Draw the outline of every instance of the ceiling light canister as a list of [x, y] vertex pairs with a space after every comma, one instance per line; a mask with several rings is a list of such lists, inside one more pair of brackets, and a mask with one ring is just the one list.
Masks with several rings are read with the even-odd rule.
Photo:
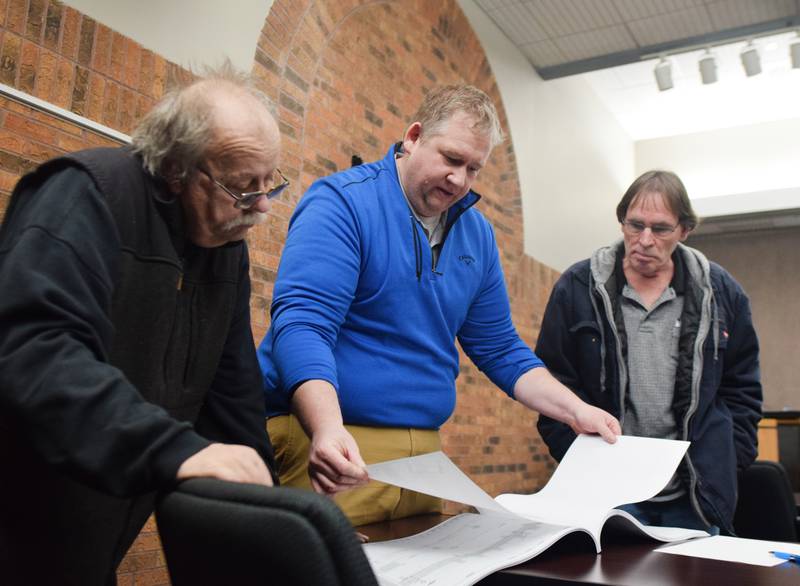
[[789, 46], [792, 68], [800, 68], [800, 35], [797, 39], [792, 42]]
[[672, 76], [672, 67], [671, 62], [664, 57], [661, 58], [657, 65], [655, 66], [654, 73], [659, 91], [665, 91], [674, 87]]
[[717, 72], [717, 64], [715, 55], [711, 53], [709, 48], [704, 55], [699, 60], [698, 64], [702, 82], [704, 84], [712, 84], [718, 81]]
[[751, 40], [742, 51], [740, 56], [746, 75], [749, 77], [760, 74], [762, 70], [761, 68], [760, 57], [756, 46], [755, 46]]

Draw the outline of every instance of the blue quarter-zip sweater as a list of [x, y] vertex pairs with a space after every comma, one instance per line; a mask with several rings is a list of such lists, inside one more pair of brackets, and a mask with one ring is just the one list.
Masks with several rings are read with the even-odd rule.
[[494, 383], [512, 397], [516, 380], [530, 369], [544, 365], [519, 337], [511, 320], [510, 308], [493, 230], [483, 215], [472, 207], [481, 197], [472, 191], [449, 210], [442, 249], [436, 266], [422, 226], [414, 217], [400, 187], [394, 159], [397, 147], [391, 148], [384, 159], [350, 169], [316, 181], [301, 200], [291, 220], [274, 290], [271, 326], [259, 349], [269, 416], [289, 413], [292, 392], [302, 381], [324, 379], [336, 387], [345, 423], [352, 424], [437, 429], [450, 417], [455, 405], [455, 381], [460, 368], [455, 338], [470, 358]]

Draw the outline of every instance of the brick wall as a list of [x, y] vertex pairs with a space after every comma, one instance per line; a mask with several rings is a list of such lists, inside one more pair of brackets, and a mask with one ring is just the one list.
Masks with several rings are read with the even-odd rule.
[[[349, 167], [352, 154], [369, 161], [383, 156], [391, 143], [399, 139], [424, 93], [436, 84], [469, 82], [493, 96], [508, 132], [500, 95], [481, 46], [455, 1], [413, 0], [383, 1], [330, 0], [275, 0], [254, 52], [253, 73], [278, 106], [284, 149], [282, 168], [294, 183], [288, 195], [273, 203], [271, 220], [250, 233], [253, 286], [252, 311], [255, 340], [260, 341], [267, 328], [272, 289], [290, 215], [300, 195], [316, 177]], [[168, 76], [186, 74], [162, 57], [59, 2], [44, 0], [0, 0], [0, 81], [59, 106], [126, 133], [162, 93]], [[468, 360], [462, 359], [456, 412], [443, 429], [444, 449], [458, 465], [489, 493], [538, 490], [554, 467], [535, 429], [535, 416], [499, 392]], [[478, 206], [495, 227], [516, 325], [523, 338], [533, 345], [547, 297], [558, 274], [523, 253], [523, 233], [517, 163], [510, 140], [495, 149], [475, 188], [485, 196]], [[111, 141], [90, 131], [7, 99], [0, 99], [0, 215], [5, 208], [11, 188], [20, 174], [56, 154]], [[169, 583], [152, 518], [119, 569], [120, 584], [164, 584]]]

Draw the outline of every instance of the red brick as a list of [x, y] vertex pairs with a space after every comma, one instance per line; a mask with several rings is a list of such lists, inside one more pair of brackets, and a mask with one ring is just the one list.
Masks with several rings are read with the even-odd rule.
[[109, 74], [110, 67], [111, 44], [113, 31], [105, 25], [98, 23], [95, 30], [94, 49], [92, 63], [92, 68], [99, 73], [104, 74]]
[[56, 80], [56, 73], [58, 62], [58, 56], [53, 52], [43, 49], [40, 54], [35, 86], [33, 93], [35, 96], [44, 100], [49, 100]]
[[158, 551], [148, 551], [146, 552], [133, 552], [128, 554], [118, 568], [118, 572], [122, 573], [127, 572], [140, 572], [144, 570], [149, 570], [165, 567]]
[[22, 40], [20, 36], [5, 33], [3, 41], [2, 52], [0, 56], [0, 82], [4, 83], [16, 88], [16, 82], [20, 66], [20, 58], [21, 54]]
[[56, 130], [51, 127], [45, 125], [26, 118], [15, 113], [7, 113], [4, 122], [4, 129], [15, 133], [23, 137], [32, 139], [47, 144], [52, 144], [55, 140], [56, 134]]
[[122, 76], [125, 54], [125, 46], [126, 38], [122, 35], [116, 32], [112, 31], [112, 35], [110, 59], [110, 64], [108, 72], [111, 78], [117, 81], [122, 81]]
[[101, 123], [112, 128], [116, 128], [120, 94], [120, 89], [119, 85], [111, 81], [107, 81], [106, 84], [102, 110]]
[[162, 586], [170, 584], [168, 572], [166, 568], [161, 568], [137, 572], [134, 576], [134, 586]]
[[[4, 170], [0, 170], [0, 192], [7, 194], [11, 192], [19, 179], [19, 175]], [[8, 202], [7, 200], [0, 204], [0, 208], [4, 211], [6, 206]]]
[[89, 85], [89, 70], [78, 65], [74, 65], [74, 82], [70, 110], [79, 115], [84, 116], [88, 113]]
[[142, 48], [138, 43], [126, 38], [125, 49], [125, 58], [123, 76], [124, 83], [129, 87], [134, 89], [138, 87], [138, 79], [141, 65], [142, 53]]
[[38, 142], [31, 141], [25, 144], [24, 153], [25, 157], [38, 163], [44, 162], [56, 156], [62, 152], [52, 146], [43, 144]]
[[142, 531], [139, 535], [131, 547], [129, 551], [139, 553], [159, 550], [161, 546], [160, 540], [157, 532]]
[[143, 94], [147, 96], [152, 96], [155, 70], [155, 64], [153, 52], [144, 48], [141, 53], [140, 64], [140, 69], [138, 77], [138, 84], [137, 89]]
[[64, 10], [62, 16], [62, 28], [61, 55], [68, 59], [75, 59], [78, 53], [81, 24], [81, 14], [74, 9], [68, 6], [64, 6]]
[[78, 40], [77, 62], [88, 68], [91, 64], [92, 56], [94, 46], [95, 32], [98, 24], [92, 19], [85, 15], [81, 17], [80, 32]]
[[167, 62], [162, 56], [155, 56], [154, 67], [154, 71], [153, 88], [151, 96], [158, 100], [163, 95], [166, 88], [167, 76]]
[[45, 27], [43, 37], [43, 43], [46, 48], [54, 51], [58, 49], [58, 45], [64, 8], [62, 4], [53, 1], [48, 4], [47, 13], [45, 19]]
[[120, 91], [121, 95], [119, 107], [118, 122], [118, 129], [129, 134], [136, 119], [136, 94], [130, 90], [124, 87]]
[[27, 20], [27, 10], [28, 4], [27, 0], [8, 0], [7, 16], [5, 24], [7, 29], [21, 35], [25, 33], [25, 31]]
[[100, 122], [102, 118], [104, 95], [106, 82], [104, 77], [96, 73], [90, 73], [89, 79], [88, 98], [88, 103], [86, 117], [94, 121]]
[[0, 134], [0, 150], [11, 152], [20, 155], [24, 153], [26, 141], [18, 135], [3, 130]]
[[82, 131], [81, 128], [71, 121], [64, 120], [56, 116], [49, 113], [32, 109], [26, 114], [29, 119], [40, 122], [57, 130], [76, 135], [81, 135]]
[[154, 102], [153, 100], [145, 96], [139, 95], [137, 98], [135, 116], [135, 121], [134, 126], [148, 113], [153, 106]]
[[40, 50], [36, 44], [26, 40], [23, 43], [21, 52], [19, 78], [18, 89], [27, 93], [33, 94], [35, 88], [35, 84], [37, 72], [37, 68]]
[[26, 25], [26, 37], [40, 44], [42, 39], [44, 27], [44, 23], [46, 12], [46, 0], [29, 0], [29, 4]]
[[57, 136], [56, 146], [64, 152], [75, 152], [87, 148], [88, 144], [84, 138], [79, 138], [68, 134], [60, 133]]
[[54, 104], [65, 109], [69, 109], [72, 100], [72, 96], [74, 76], [74, 64], [70, 60], [64, 59], [59, 59], [56, 69], [56, 79], [50, 101]]

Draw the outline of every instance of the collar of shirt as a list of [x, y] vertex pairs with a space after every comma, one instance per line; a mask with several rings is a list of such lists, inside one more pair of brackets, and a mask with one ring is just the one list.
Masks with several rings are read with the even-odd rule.
[[[403, 194], [408, 206], [416, 220], [420, 222], [425, 232], [431, 247], [438, 245], [441, 242], [444, 230], [445, 220], [447, 215], [445, 211], [438, 216], [428, 217], [420, 216], [412, 206], [402, 182], [401, 176], [398, 168], [396, 168], [398, 180]], [[397, 166], [397, 161], [403, 154], [399, 152], [395, 154], [395, 165]]]

